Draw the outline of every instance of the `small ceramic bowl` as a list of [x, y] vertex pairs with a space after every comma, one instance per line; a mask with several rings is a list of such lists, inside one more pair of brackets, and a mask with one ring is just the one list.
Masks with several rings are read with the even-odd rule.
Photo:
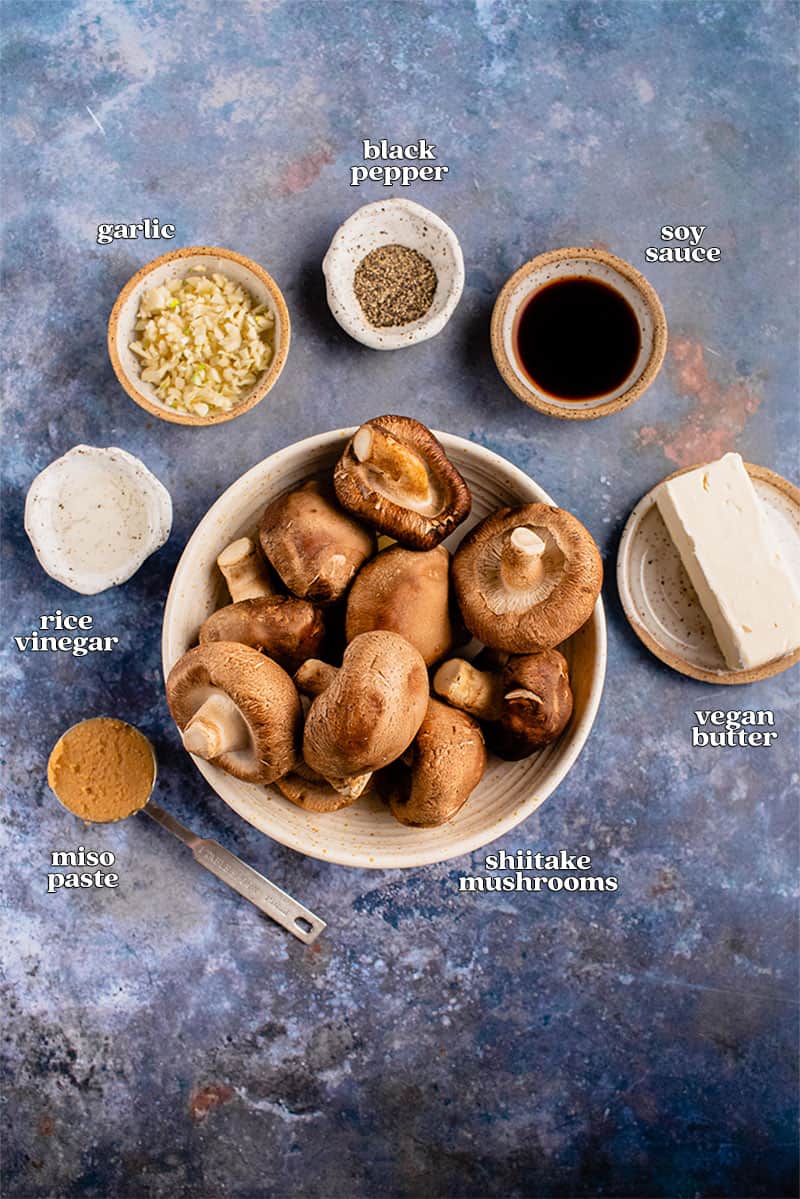
[[[483, 779], [466, 804], [449, 823], [433, 828], [414, 828], [399, 824], [375, 794], [364, 795], [355, 805], [322, 816], [296, 807], [274, 788], [242, 782], [211, 763], [195, 758], [195, 764], [214, 790], [237, 814], [272, 838], [304, 854], [349, 866], [376, 868], [416, 867], [472, 852], [508, 833], [539, 807], [563, 779], [581, 753], [594, 721], [602, 692], [606, 662], [606, 625], [602, 601], [598, 599], [589, 621], [561, 647], [569, 662], [574, 705], [571, 721], [558, 740], [527, 759], [510, 763], [491, 756]], [[198, 630], [209, 614], [228, 601], [225, 586], [214, 562], [223, 548], [239, 536], [252, 536], [267, 503], [312, 478], [328, 477], [355, 429], [350, 428], [314, 436], [279, 451], [244, 474], [216, 502], [198, 524], [176, 568], [163, 616], [162, 659], [165, 678], [178, 658], [197, 642]], [[446, 452], [469, 486], [474, 500], [470, 517], [443, 543], [452, 551], [479, 521], [499, 507], [534, 502], [554, 503], [539, 485], [511, 463], [483, 447], [453, 435], [436, 432]]]
[[[390, 350], [412, 345], [433, 337], [443, 329], [457, 306], [464, 286], [464, 267], [461, 247], [453, 230], [433, 212], [410, 200], [394, 198], [364, 205], [341, 225], [334, 237], [323, 261], [329, 308], [340, 326], [356, 340], [373, 349]], [[430, 261], [437, 274], [437, 288], [430, 308], [420, 319], [402, 326], [379, 328], [368, 321], [355, 295], [353, 283], [356, 269], [365, 256], [380, 246], [398, 244], [418, 251]]]
[[[281, 291], [270, 275], [254, 261], [230, 250], [214, 247], [189, 247], [169, 252], [141, 268], [124, 286], [113, 307], [108, 325], [108, 347], [112, 365], [121, 384], [130, 397], [149, 413], [169, 422], [197, 426], [216, 425], [235, 418], [250, 410], [263, 399], [275, 384], [285, 365], [290, 343], [290, 323], [288, 311]], [[142, 293], [171, 279], [182, 277], [200, 265], [210, 272], [223, 274], [244, 288], [260, 304], [265, 304], [275, 316], [273, 355], [270, 365], [253, 386], [231, 410], [203, 416], [171, 409], [158, 398], [154, 386], [140, 379], [140, 361], [128, 346], [137, 339], [135, 325]]]
[[104, 448], [79, 445], [51, 463], [33, 479], [26, 498], [24, 526], [42, 568], [54, 579], [82, 595], [93, 595], [127, 581], [169, 537], [172, 521], [172, 503], [168, 491], [138, 458], [116, 447]]
[[[546, 414], [569, 420], [595, 419], [616, 412], [638, 399], [655, 379], [662, 365], [667, 346], [667, 323], [661, 303], [652, 285], [629, 263], [605, 251], [588, 248], [566, 248], [542, 253], [518, 269], [504, 285], [495, 304], [491, 322], [491, 343], [495, 362], [505, 382], [520, 400]], [[556, 280], [575, 277], [595, 279], [613, 287], [629, 303], [639, 323], [641, 340], [639, 355], [629, 376], [615, 391], [582, 401], [560, 399], [538, 388], [519, 364], [514, 345], [517, 320], [527, 300], [544, 286]]]

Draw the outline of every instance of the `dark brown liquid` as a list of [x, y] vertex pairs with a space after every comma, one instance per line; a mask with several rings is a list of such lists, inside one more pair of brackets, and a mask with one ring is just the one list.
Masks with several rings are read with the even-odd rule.
[[532, 295], [518, 313], [514, 333], [514, 347], [518, 362], [530, 379], [540, 390], [560, 399], [579, 401], [597, 398], [615, 391], [631, 374], [640, 352], [641, 334], [637, 317], [627, 300], [612, 287], [595, 279], [583, 277], [569, 277], [551, 282]]

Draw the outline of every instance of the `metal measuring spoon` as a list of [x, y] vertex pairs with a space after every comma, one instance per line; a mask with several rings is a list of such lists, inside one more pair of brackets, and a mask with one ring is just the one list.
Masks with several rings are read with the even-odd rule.
[[[326, 927], [326, 923], [307, 908], [214, 840], [198, 836], [153, 801], [151, 797], [156, 784], [157, 762], [154, 747], [148, 738], [133, 726], [128, 724], [147, 747], [152, 759], [152, 785], [143, 802], [117, 818], [123, 819], [139, 810], [175, 836], [190, 849], [195, 860], [245, 898], [262, 912], [306, 944], [312, 944]], [[78, 725], [74, 725], [63, 734], [52, 751], [48, 768], [48, 779], [55, 796], [66, 810], [85, 819], [90, 819], [84, 813], [69, 807], [56, 789], [56, 756], [60, 745]], [[116, 723], [122, 725], [128, 723], [114, 719]], [[105, 720], [110, 718], [101, 717], [92, 719]]]

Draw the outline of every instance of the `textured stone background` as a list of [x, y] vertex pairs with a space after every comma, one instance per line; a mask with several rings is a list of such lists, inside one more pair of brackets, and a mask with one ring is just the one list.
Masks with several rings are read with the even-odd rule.
[[[618, 535], [634, 501], [670, 470], [727, 449], [791, 475], [797, 446], [795, 3], [336, 3], [5, 0], [4, 191], [5, 694], [7, 799], [3, 810], [6, 964], [4, 1193], [10, 1196], [310, 1196], [776, 1196], [794, 1193], [796, 781], [797, 670], [746, 690], [713, 689], [672, 674], [643, 651], [623, 620], [612, 580]], [[610, 660], [604, 703], [584, 755], [559, 790], [503, 847], [592, 852], [599, 872], [620, 875], [617, 895], [456, 895], [467, 860], [405, 873], [362, 873], [306, 860], [244, 826], [206, 786], [180, 750], [162, 699], [158, 632], [168, 580], [189, 533], [216, 495], [250, 466], [291, 440], [388, 410], [402, 410], [504, 453], [587, 522], [607, 554]], [[176, 245], [216, 241], [257, 258], [283, 285], [295, 327], [289, 365], [269, 401], [236, 422], [203, 432], [165, 425], [141, 413], [117, 386], [105, 350], [105, 320], [121, 283], [165, 244], [94, 245], [96, 224], [148, 216], [177, 223]], [[488, 352], [488, 314], [503, 279], [534, 252], [565, 244], [601, 243], [638, 264], [665, 222], [704, 223], [724, 254], [719, 265], [648, 268], [666, 306], [673, 340], [665, 370], [642, 402], [610, 420], [573, 426], [526, 411], [500, 383]], [[453, 321], [435, 341], [392, 356], [366, 352], [340, 332], [326, 310], [319, 263], [335, 227], [359, 204], [385, 194], [377, 185], [347, 188], [362, 136], [433, 140], [451, 171], [445, 183], [409, 189], [453, 224], [464, 246], [468, 285]], [[94, 712], [126, 715], [157, 743], [163, 802], [199, 830], [220, 840], [328, 917], [331, 931], [310, 951], [263, 921], [144, 820], [88, 834], [55, 804], [44, 782], [48, 750], [65, 725]], [[124, 587], [82, 603], [41, 572], [21, 529], [24, 494], [35, 472], [79, 441], [119, 445], [141, 456], [173, 492], [176, 520], [170, 542]], [[92, 612], [98, 630], [122, 637], [119, 651], [100, 660], [18, 655], [9, 642], [54, 608]], [[690, 751], [694, 707], [773, 708], [781, 737], [775, 750]], [[82, 842], [118, 854], [120, 891], [44, 894], [49, 851]]]

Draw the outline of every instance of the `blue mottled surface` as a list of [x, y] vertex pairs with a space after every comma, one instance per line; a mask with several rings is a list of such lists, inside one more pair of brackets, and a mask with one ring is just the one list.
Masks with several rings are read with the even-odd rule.
[[[638, 646], [619, 609], [612, 573], [619, 533], [634, 501], [674, 467], [731, 448], [791, 476], [797, 447], [795, 3], [214, 3], [6, 1], [1, 8], [5, 42], [4, 451], [5, 850], [6, 964], [4, 1193], [10, 1196], [309, 1196], [782, 1196], [794, 1193], [796, 1068], [796, 670], [746, 690], [706, 687], [669, 672]], [[610, 657], [604, 704], [585, 752], [560, 789], [503, 847], [592, 852], [598, 872], [619, 875], [617, 895], [456, 895], [467, 860], [401, 874], [356, 872], [304, 859], [243, 825], [207, 787], [180, 750], [163, 702], [158, 650], [162, 605], [174, 565], [194, 525], [219, 493], [252, 464], [298, 437], [399, 409], [504, 453], [589, 524], [607, 556]], [[136, 408], [116, 383], [105, 350], [106, 316], [123, 281], [168, 244], [134, 242], [95, 246], [96, 224], [148, 216], [177, 223], [176, 244], [219, 243], [257, 258], [278, 278], [290, 306], [295, 334], [286, 372], [266, 403], [233, 423], [205, 431], [163, 425]], [[672, 340], [666, 368], [643, 400], [613, 419], [574, 426], [525, 410], [498, 379], [488, 350], [488, 315], [503, 279], [534, 252], [566, 244], [602, 243], [640, 266], [662, 223], [706, 223], [706, 242], [723, 247], [720, 264], [647, 268], [667, 308]], [[464, 248], [468, 281], [456, 316], [436, 340], [397, 354], [370, 353], [347, 339], [327, 312], [319, 264], [335, 227], [359, 204], [386, 194], [376, 184], [347, 188], [364, 137], [433, 141], [451, 172], [445, 182], [408, 189], [454, 225]], [[65, 725], [96, 711], [126, 716], [156, 741], [164, 804], [259, 867], [330, 920], [330, 931], [311, 951], [264, 922], [144, 819], [87, 833], [56, 805], [45, 784], [47, 752]], [[77, 442], [119, 445], [143, 458], [174, 495], [173, 537], [125, 587], [82, 602], [42, 574], [21, 529], [24, 494], [36, 471]], [[120, 649], [104, 659], [19, 655], [9, 641], [54, 608], [92, 613], [98, 631], [120, 635]], [[774, 750], [690, 751], [695, 707], [772, 708], [781, 737]], [[122, 881], [119, 891], [44, 894], [49, 851], [81, 843], [117, 853]]]

